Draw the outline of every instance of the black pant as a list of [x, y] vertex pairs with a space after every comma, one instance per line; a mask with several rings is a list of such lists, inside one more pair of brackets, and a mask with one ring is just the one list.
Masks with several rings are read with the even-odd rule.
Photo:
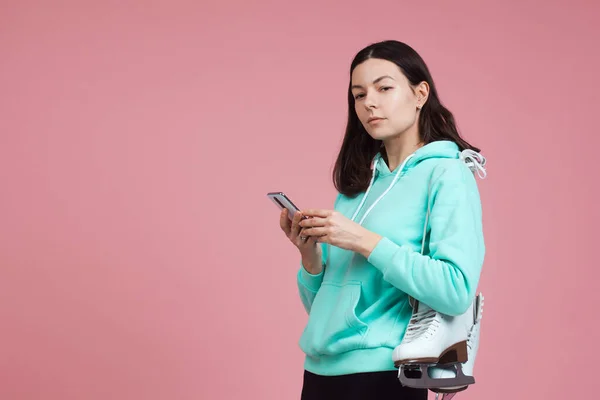
[[320, 376], [304, 370], [304, 379], [301, 397], [301, 400], [409, 400], [427, 400], [427, 390], [403, 387], [399, 381], [397, 375], [397, 371], [392, 371], [365, 373], [360, 373], [337, 376]]

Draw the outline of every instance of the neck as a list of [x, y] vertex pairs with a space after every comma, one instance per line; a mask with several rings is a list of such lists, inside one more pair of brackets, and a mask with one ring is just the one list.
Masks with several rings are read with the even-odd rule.
[[406, 131], [397, 136], [384, 140], [384, 145], [386, 150], [388, 167], [390, 171], [393, 171], [404, 162], [407, 157], [423, 145], [419, 137], [418, 130], [417, 129]]

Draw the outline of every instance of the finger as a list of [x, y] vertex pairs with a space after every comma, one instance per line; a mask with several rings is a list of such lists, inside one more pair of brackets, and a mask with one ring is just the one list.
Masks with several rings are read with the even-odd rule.
[[307, 216], [318, 217], [326, 218], [332, 214], [332, 210], [316, 209], [308, 209], [306, 210], [302, 210], [302, 214]]
[[307, 245], [313, 246], [317, 244], [317, 237], [313, 236], [309, 236], [306, 242]]
[[325, 235], [321, 236], [314, 236], [316, 244], [317, 243], [330, 243], [328, 235]]
[[280, 214], [280, 226], [283, 231], [289, 236], [291, 229], [291, 222], [289, 218], [288, 217], [288, 213], [287, 209], [284, 208]]
[[328, 232], [327, 228], [323, 227], [314, 227], [312, 228], [306, 228], [302, 229], [301, 234], [301, 235], [306, 236], [322, 236], [328, 234]]
[[304, 228], [309, 228], [315, 226], [325, 226], [327, 222], [327, 218], [317, 217], [312, 217], [310, 218], [304, 219], [300, 222], [300, 226]]
[[304, 235], [302, 229], [299, 229], [301, 230], [297, 233], [295, 241], [298, 246], [303, 246], [307, 243], [310, 238], [309, 236]]
[[301, 229], [302, 228], [298, 225], [302, 217], [302, 213], [300, 212], [296, 212], [294, 216], [292, 221], [291, 232], [291, 238], [294, 239], [298, 236], [298, 234]]
[[308, 237], [300, 235], [299, 235], [297, 239], [298, 243], [298, 246], [306, 246], [308, 245], [311, 238], [312, 237]]

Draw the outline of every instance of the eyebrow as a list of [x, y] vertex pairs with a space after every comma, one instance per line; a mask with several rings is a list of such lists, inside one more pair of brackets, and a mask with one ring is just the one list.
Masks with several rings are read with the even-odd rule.
[[[373, 84], [375, 84], [384, 79], [387, 78], [394, 80], [391, 76], [385, 75], [378, 78], [373, 81]], [[360, 85], [353, 85], [352, 84], [351, 89], [361, 89], [364, 88]]]

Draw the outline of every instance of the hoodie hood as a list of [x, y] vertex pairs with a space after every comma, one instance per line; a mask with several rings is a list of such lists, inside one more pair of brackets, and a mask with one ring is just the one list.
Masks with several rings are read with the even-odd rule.
[[[420, 148], [407, 157], [403, 164], [396, 168], [407, 170], [413, 168], [421, 162], [428, 159], [433, 158], [463, 159], [467, 157], [474, 158], [469, 160], [471, 162], [478, 161], [482, 168], [485, 163], [485, 158], [478, 153], [471, 150], [467, 150], [460, 152], [458, 145], [454, 142], [446, 140], [432, 142]], [[397, 174], [401, 170], [390, 171], [388, 166], [383, 158], [381, 153], [377, 153], [373, 160], [373, 164], [376, 168], [375, 172], [381, 176]], [[471, 171], [480, 170], [477, 168], [473, 169], [470, 165]], [[482, 172], [485, 173], [485, 168]]]

